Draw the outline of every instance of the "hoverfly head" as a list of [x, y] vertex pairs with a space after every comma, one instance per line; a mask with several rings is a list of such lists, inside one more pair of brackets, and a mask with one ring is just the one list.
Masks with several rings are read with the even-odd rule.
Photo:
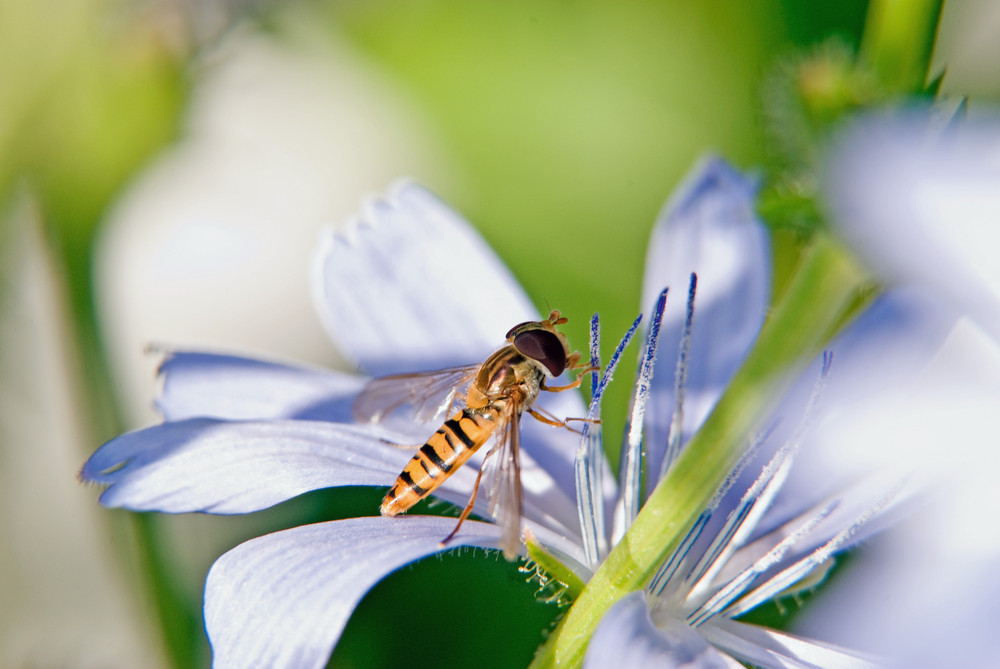
[[548, 320], [537, 322], [527, 322], [517, 325], [508, 332], [506, 337], [521, 354], [542, 364], [555, 378], [564, 372], [568, 364], [568, 345], [564, 335], [556, 330], [554, 326], [565, 322], [565, 318], [560, 318], [558, 312], [554, 311]]

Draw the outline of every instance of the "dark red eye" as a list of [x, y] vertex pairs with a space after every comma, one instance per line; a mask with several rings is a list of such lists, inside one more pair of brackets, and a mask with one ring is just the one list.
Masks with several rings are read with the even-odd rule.
[[520, 353], [541, 363], [550, 371], [553, 376], [558, 376], [565, 370], [567, 362], [566, 350], [558, 336], [549, 330], [539, 329], [535, 329], [522, 332], [515, 335], [512, 343]]
[[527, 321], [514, 326], [506, 333], [505, 338], [509, 340], [514, 336], [516, 332], [523, 329], [536, 328], [540, 327], [539, 323], [535, 321]]

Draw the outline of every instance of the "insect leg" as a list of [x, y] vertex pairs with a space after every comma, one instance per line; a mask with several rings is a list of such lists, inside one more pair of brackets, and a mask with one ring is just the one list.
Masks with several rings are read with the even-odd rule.
[[563, 420], [560, 420], [540, 409], [529, 408], [527, 411], [533, 417], [543, 423], [557, 427], [565, 428], [571, 431], [579, 433], [579, 431], [569, 426], [568, 422], [573, 421], [586, 422], [594, 424], [601, 424], [601, 419], [590, 419], [586, 418], [570, 417]]
[[404, 444], [391, 441], [384, 438], [380, 438], [379, 441], [384, 444], [390, 446], [394, 448], [410, 450], [410, 451], [414, 450], [420, 446], [418, 443], [417, 445], [411, 444]]
[[574, 381], [569, 384], [561, 386], [547, 386], [543, 380], [540, 384], [539, 389], [550, 392], [561, 392], [580, 387], [586, 374], [593, 371], [599, 371], [600, 367], [589, 367], [580, 371], [580, 374]]
[[540, 422], [557, 427], [566, 427], [565, 421], [558, 419], [550, 413], [540, 408], [537, 409], [528, 407], [527, 412]]
[[[484, 457], [483, 466], [480, 467], [471, 496], [467, 504], [463, 510], [454, 529], [440, 542], [441, 546], [445, 544], [455, 536], [463, 523], [470, 513], [476, 500], [482, 476], [484, 471], [486, 459]], [[487, 455], [487, 457], [492, 453], [492, 449]]]

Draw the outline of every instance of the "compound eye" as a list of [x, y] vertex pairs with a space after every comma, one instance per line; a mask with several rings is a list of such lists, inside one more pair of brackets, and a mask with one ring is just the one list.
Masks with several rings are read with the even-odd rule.
[[505, 334], [505, 339], [509, 340], [520, 330], [532, 328], [537, 328], [541, 325], [536, 321], [527, 321], [514, 326]]
[[553, 376], [558, 376], [565, 370], [567, 363], [566, 349], [557, 335], [549, 330], [539, 329], [525, 331], [515, 335], [512, 344], [523, 355], [539, 362], [547, 368]]

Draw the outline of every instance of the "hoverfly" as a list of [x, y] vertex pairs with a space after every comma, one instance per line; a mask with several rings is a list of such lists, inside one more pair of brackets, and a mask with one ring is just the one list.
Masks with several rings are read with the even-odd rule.
[[[582, 418], [559, 420], [533, 407], [540, 391], [560, 392], [579, 387], [585, 373], [594, 369], [580, 364], [580, 352], [570, 353], [566, 336], [555, 327], [568, 321], [554, 309], [546, 320], [525, 322], [511, 328], [506, 335], [507, 344], [495, 352], [482, 364], [421, 373], [387, 376], [374, 379], [366, 385], [354, 403], [354, 413], [359, 420], [378, 421], [402, 404], [411, 404], [419, 410], [436, 398], [445, 397], [439, 406], [447, 415], [457, 401], [464, 404], [423, 444], [401, 472], [381, 503], [381, 515], [393, 516], [406, 511], [433, 491], [494, 436], [493, 444], [483, 461], [471, 496], [454, 529], [441, 543], [452, 538], [472, 510], [486, 463], [492, 457], [498, 458], [490, 505], [501, 525], [501, 548], [510, 560], [516, 555], [519, 544], [522, 503], [519, 455], [519, 420], [524, 411], [544, 423], [565, 428], [568, 420], [586, 420]], [[546, 379], [580, 369], [579, 378], [565, 386], [546, 386]], [[467, 385], [463, 403], [459, 392]]]

